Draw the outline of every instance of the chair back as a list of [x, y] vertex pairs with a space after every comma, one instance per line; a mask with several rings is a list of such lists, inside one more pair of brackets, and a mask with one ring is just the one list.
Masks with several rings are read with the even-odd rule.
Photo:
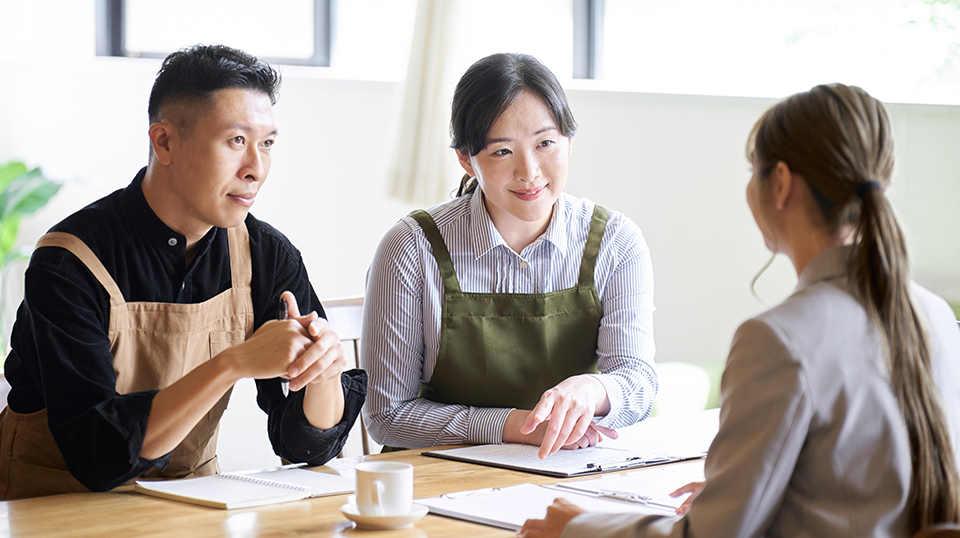
[[930, 526], [920, 530], [912, 538], [960, 538], [960, 525], [953, 523], [943, 523], [931, 526]]
[[[363, 297], [347, 298], [321, 301], [329, 325], [338, 335], [344, 345], [344, 349], [348, 363], [352, 368], [360, 368], [360, 344], [363, 308]], [[370, 455], [370, 442], [362, 416], [358, 419], [363, 455]], [[342, 451], [339, 457], [345, 456]]]
[[321, 301], [328, 323], [340, 337], [341, 341], [359, 341], [361, 334], [363, 303], [363, 297], [355, 297]]

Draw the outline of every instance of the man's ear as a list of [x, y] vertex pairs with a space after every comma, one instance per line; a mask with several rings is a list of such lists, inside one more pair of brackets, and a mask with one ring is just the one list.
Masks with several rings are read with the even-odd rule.
[[470, 157], [466, 155], [462, 152], [460, 150], [456, 150], [457, 156], [460, 163], [464, 170], [472, 177], [477, 177], [474, 171], [471, 161]]
[[172, 161], [171, 150], [174, 139], [177, 135], [173, 125], [165, 121], [160, 121], [150, 125], [148, 133], [154, 155], [158, 163], [165, 166], [169, 166]]

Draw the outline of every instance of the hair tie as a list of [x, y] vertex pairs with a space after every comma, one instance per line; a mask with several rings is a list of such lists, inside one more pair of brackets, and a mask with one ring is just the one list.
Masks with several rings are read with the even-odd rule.
[[855, 192], [858, 197], [862, 200], [870, 191], [877, 190], [882, 190], [881, 186], [878, 182], [870, 180], [862, 183], [856, 188]]

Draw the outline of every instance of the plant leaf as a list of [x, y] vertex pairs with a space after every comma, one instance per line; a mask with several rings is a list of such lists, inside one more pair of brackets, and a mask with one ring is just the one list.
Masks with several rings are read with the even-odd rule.
[[19, 228], [20, 220], [18, 216], [14, 215], [0, 222], [0, 260], [6, 260], [15, 242]]
[[0, 191], [4, 190], [8, 184], [16, 178], [26, 173], [28, 168], [21, 162], [10, 162], [0, 166]]
[[0, 219], [31, 214], [44, 205], [57, 193], [61, 185], [46, 178], [37, 168], [13, 180], [0, 196]]

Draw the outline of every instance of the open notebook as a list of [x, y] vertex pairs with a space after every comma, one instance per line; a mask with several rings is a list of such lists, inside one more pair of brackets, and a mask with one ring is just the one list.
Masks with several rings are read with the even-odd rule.
[[224, 509], [244, 508], [324, 496], [351, 493], [356, 489], [354, 480], [337, 475], [297, 468], [289, 468], [256, 472], [225, 473], [203, 477], [160, 481], [136, 481], [135, 491], [148, 495], [210, 507]]

